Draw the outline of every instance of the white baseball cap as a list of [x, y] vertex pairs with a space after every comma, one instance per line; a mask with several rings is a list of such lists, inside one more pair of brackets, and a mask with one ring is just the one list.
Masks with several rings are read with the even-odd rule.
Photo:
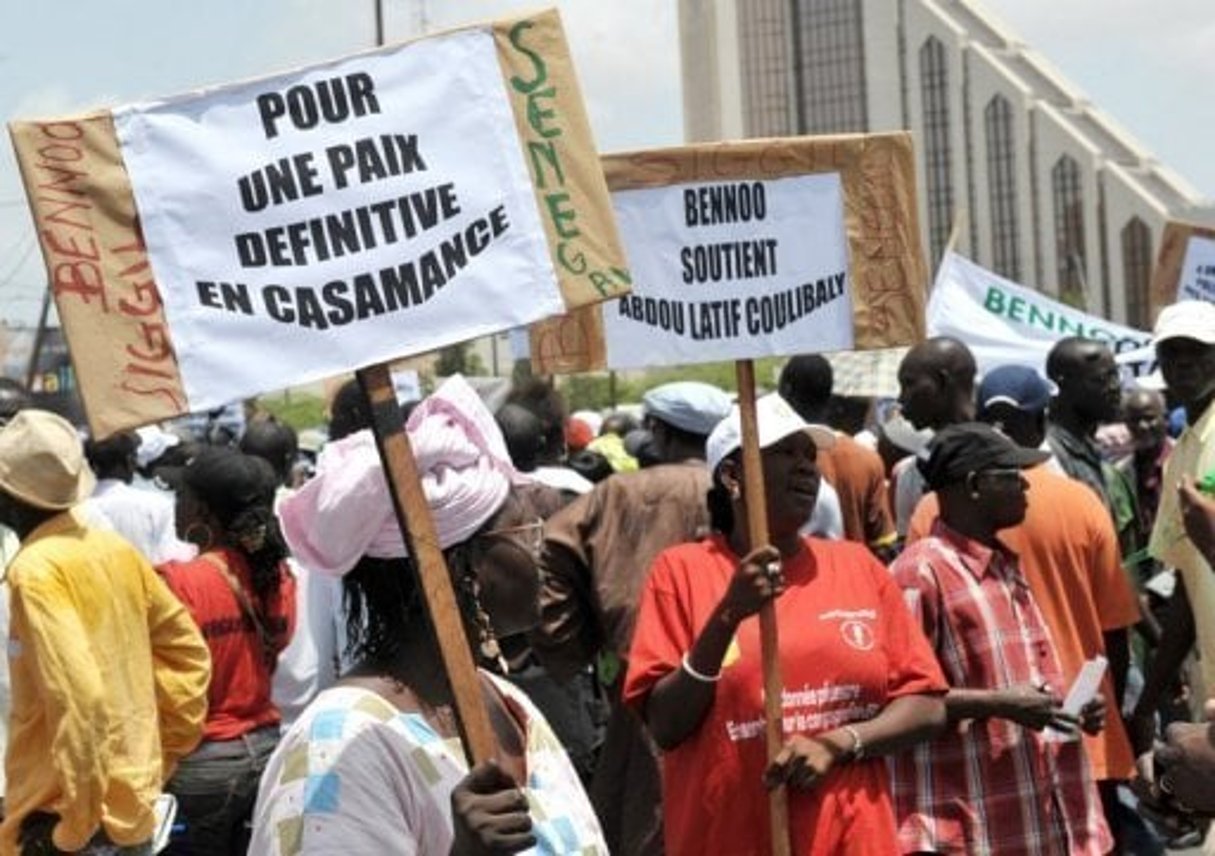
[[[769, 448], [794, 433], [802, 431], [810, 435], [819, 450], [834, 446], [835, 434], [828, 426], [808, 423], [777, 393], [773, 392], [758, 398], [756, 402], [756, 411], [759, 445], [761, 449]], [[740, 409], [735, 405], [728, 416], [716, 425], [706, 443], [706, 457], [710, 472], [714, 472], [725, 458], [742, 446]]]
[[1215, 344], [1215, 304], [1204, 300], [1182, 300], [1164, 308], [1159, 314], [1154, 328], [1152, 341], [1154, 346], [1165, 340], [1176, 338], [1189, 338], [1208, 345]]

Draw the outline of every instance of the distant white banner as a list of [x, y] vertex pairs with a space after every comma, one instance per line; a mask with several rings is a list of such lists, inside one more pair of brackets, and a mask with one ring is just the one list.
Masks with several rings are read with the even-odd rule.
[[853, 347], [853, 310], [841, 182], [837, 172], [774, 179], [682, 184], [613, 192], [613, 203], [633, 278], [633, 294], [602, 305], [609, 368], [623, 368], [742, 359], [815, 351], [847, 350]]
[[[981, 372], [1003, 364], [1022, 364], [1043, 372], [1046, 357], [1054, 343], [1069, 336], [1080, 336], [1106, 342], [1116, 354], [1135, 351], [1151, 343], [1150, 333], [1132, 329], [1080, 311], [1005, 279], [954, 253], [947, 253], [941, 263], [927, 309], [927, 331], [932, 336], [951, 336], [965, 342], [973, 352]], [[1137, 374], [1148, 373], [1150, 365], [1138, 365], [1131, 369]]]
[[1215, 239], [1193, 235], [1188, 240], [1178, 283], [1177, 300], [1188, 299], [1215, 300]]

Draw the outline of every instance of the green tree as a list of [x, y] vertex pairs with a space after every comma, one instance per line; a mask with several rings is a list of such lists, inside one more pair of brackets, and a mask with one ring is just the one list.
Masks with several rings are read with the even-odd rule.
[[485, 368], [479, 356], [471, 351], [471, 345], [467, 342], [461, 342], [441, 349], [434, 366], [434, 372], [437, 376], [445, 377], [457, 374], [472, 376], [485, 374]]

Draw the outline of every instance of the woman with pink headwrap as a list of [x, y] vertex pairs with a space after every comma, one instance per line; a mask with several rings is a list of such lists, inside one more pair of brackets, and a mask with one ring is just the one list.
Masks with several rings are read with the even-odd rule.
[[[484, 852], [607, 853], [599, 826], [568, 757], [541, 714], [520, 691], [482, 669], [482, 690], [499, 745], [498, 762], [469, 768], [459, 744], [446, 677], [410, 559], [399, 530], [371, 432], [362, 430], [324, 448], [315, 478], [279, 507], [283, 532], [296, 558], [309, 569], [342, 577], [353, 666], [334, 687], [320, 693], [283, 737], [263, 776], [254, 821], [252, 852], [280, 855], [316, 853], [479, 853]], [[500, 660], [496, 638], [525, 632], [537, 623], [538, 566], [541, 524], [513, 489], [526, 481], [514, 470], [494, 419], [468, 384], [457, 376], [416, 407], [406, 426], [473, 650], [487, 666]]]

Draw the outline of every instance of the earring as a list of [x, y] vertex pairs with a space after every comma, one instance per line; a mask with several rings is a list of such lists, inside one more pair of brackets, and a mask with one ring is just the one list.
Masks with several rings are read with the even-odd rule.
[[[185, 540], [198, 546], [200, 552], [207, 552], [212, 549], [214, 542], [214, 537], [211, 529], [207, 524], [195, 521], [189, 524], [185, 529], [183, 533]], [[205, 534], [199, 534], [200, 531]]]
[[509, 674], [509, 665], [504, 657], [493, 629], [491, 619], [480, 602], [475, 581], [472, 577], [466, 578], [464, 587], [473, 607], [474, 617], [478, 638], [478, 649], [481, 656], [484, 661], [495, 663], [503, 676]]

